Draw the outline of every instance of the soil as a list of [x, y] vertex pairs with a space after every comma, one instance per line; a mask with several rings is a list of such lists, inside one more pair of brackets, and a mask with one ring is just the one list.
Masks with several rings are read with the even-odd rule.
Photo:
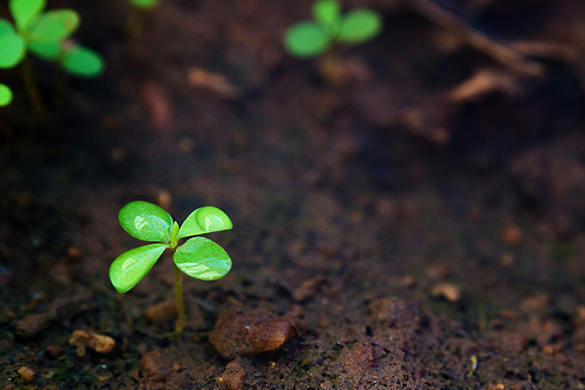
[[[76, 37], [107, 57], [108, 71], [96, 80], [70, 79], [65, 102], [52, 101], [53, 65], [35, 61], [44, 97], [52, 114], [41, 126], [29, 126], [29, 109], [17, 70], [5, 73], [17, 96], [12, 108], [0, 110], [0, 388], [13, 389], [585, 389], [585, 99], [579, 73], [571, 62], [541, 54], [530, 57], [547, 72], [538, 79], [524, 76], [471, 47], [414, 9], [384, 0], [343, 2], [345, 6], [368, 5], [384, 13], [386, 29], [376, 41], [340, 51], [324, 62], [289, 58], [280, 44], [286, 27], [309, 16], [310, 1], [230, 0], [166, 1], [145, 16], [143, 34], [132, 42], [125, 39], [126, 2], [60, 1], [50, 5], [78, 9], [84, 23]], [[228, 251], [234, 266], [225, 278], [210, 283], [184, 277], [187, 331], [176, 335], [172, 262], [167, 253], [130, 293], [118, 295], [108, 280], [108, 266], [119, 254], [141, 244], [120, 229], [116, 214], [125, 203], [139, 199], [159, 204], [180, 222], [195, 208], [211, 204], [227, 211], [235, 229], [208, 235]], [[581, 2], [569, 1], [444, 1], [442, 5], [471, 25], [507, 39], [559, 37], [572, 49], [585, 15]]]

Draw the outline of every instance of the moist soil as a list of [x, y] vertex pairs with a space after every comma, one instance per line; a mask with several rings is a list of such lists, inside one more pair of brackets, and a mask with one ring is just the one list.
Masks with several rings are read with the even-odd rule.
[[[441, 129], [425, 134], [393, 114], [408, 106], [441, 107], [441, 93], [469, 78], [476, 69], [502, 67], [484, 54], [465, 47], [441, 52], [435, 39], [444, 30], [407, 8], [389, 9], [390, 1], [353, 2], [381, 8], [387, 27], [376, 41], [337, 52], [343, 71], [324, 74], [317, 61], [291, 59], [282, 49], [281, 38], [287, 26], [308, 16], [311, 2], [255, 0], [163, 1], [159, 8], [145, 15], [141, 36], [128, 40], [123, 29], [129, 10], [123, 2], [55, 2], [51, 6], [77, 8], [84, 22], [77, 38], [105, 55], [109, 70], [96, 80], [70, 79], [63, 101], [53, 98], [53, 65], [36, 61], [38, 77], [50, 114], [42, 125], [31, 126], [18, 70], [6, 74], [17, 95], [11, 110], [2, 109], [0, 123], [0, 388], [11, 389], [585, 389], [585, 170], [584, 97], [575, 70], [559, 60], [538, 59], [548, 72], [542, 80], [521, 82], [523, 94], [493, 92], [463, 103], [440, 121], [414, 127]], [[211, 283], [184, 277], [187, 324], [185, 332], [176, 335], [171, 255], [166, 254], [131, 292], [118, 295], [109, 282], [108, 267], [119, 254], [141, 244], [123, 231], [116, 217], [123, 204], [138, 199], [161, 205], [180, 222], [195, 208], [211, 204], [227, 211], [235, 229], [208, 235], [228, 251], [234, 264], [228, 276]], [[531, 6], [515, 1], [521, 10], [532, 7], [540, 24], [545, 1]], [[487, 13], [485, 23], [496, 21], [497, 9]], [[509, 9], [505, 20], [516, 20]]]

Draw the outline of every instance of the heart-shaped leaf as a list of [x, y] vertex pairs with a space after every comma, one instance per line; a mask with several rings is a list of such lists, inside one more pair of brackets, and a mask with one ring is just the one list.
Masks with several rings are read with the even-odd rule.
[[157, 6], [159, 2], [158, 0], [131, 0], [131, 3], [134, 7], [142, 9], [151, 9]]
[[339, 33], [337, 38], [340, 41], [351, 44], [361, 43], [373, 39], [381, 31], [383, 23], [381, 15], [373, 10], [367, 9], [356, 9], [346, 14], [341, 23]]
[[296, 24], [289, 28], [284, 39], [284, 44], [289, 53], [296, 57], [305, 58], [316, 56], [324, 52], [329, 46], [331, 42], [331, 38], [324, 28], [314, 22], [304, 21]]
[[100, 55], [94, 51], [88, 48], [80, 46], [74, 46], [74, 47], [66, 51], [61, 61], [61, 64], [66, 71], [75, 75], [83, 77], [95, 77], [102, 73], [104, 68], [104, 62]]
[[148, 202], [142, 201], [133, 201], [124, 206], [119, 213], [119, 221], [124, 230], [132, 236], [141, 240], [168, 243], [170, 240], [173, 221], [171, 216], [164, 210], [158, 206]]
[[173, 258], [176, 265], [181, 271], [194, 278], [209, 281], [218, 279], [226, 275], [231, 268], [232, 263], [226, 251], [218, 245], [212, 241], [203, 237], [196, 237], [188, 240], [175, 251]]
[[9, 7], [12, 15], [16, 23], [17, 27], [19, 31], [24, 32], [32, 21], [42, 12], [46, 5], [45, 0], [10, 0]]
[[20, 62], [24, 56], [25, 52], [25, 43], [23, 39], [18, 34], [14, 33], [6, 33], [0, 36], [0, 68], [9, 68], [14, 66]]
[[30, 41], [28, 43], [28, 49], [33, 53], [41, 58], [51, 61], [56, 60], [61, 52], [61, 41], [48, 42]]
[[9, 87], [3, 84], [0, 84], [0, 107], [9, 105], [11, 103], [13, 96], [12, 92]]
[[47, 12], [41, 15], [35, 23], [33, 23], [30, 29], [30, 40], [44, 42], [49, 42], [62, 40], [66, 38], [78, 27], [80, 19], [77, 13], [73, 10], [63, 9], [64, 10], [59, 10]]
[[312, 10], [313, 16], [317, 22], [326, 26], [329, 27], [339, 24], [341, 16], [341, 7], [338, 1], [334, 0], [317, 0], [313, 5]]
[[13, 25], [8, 20], [0, 18], [0, 36], [8, 33], [13, 34], [17, 33], [16, 32], [14, 29]]
[[110, 279], [112, 284], [119, 293], [125, 293], [134, 287], [137, 283], [141, 281], [154, 265], [168, 246], [165, 244], [149, 244], [149, 245], [138, 247], [124, 253], [117, 257], [111, 265], [109, 272]]
[[183, 223], [178, 233], [177, 238], [178, 239], [195, 235], [233, 229], [233, 225], [229, 217], [221, 210], [215, 207], [210, 206], [206, 206], [194, 210], [186, 219]]

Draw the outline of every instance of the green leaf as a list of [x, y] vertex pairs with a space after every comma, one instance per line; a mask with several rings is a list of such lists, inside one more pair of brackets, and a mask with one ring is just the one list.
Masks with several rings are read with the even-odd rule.
[[178, 233], [177, 238], [178, 239], [195, 235], [232, 229], [233, 225], [229, 217], [221, 210], [215, 207], [210, 206], [206, 206], [194, 210], [186, 219], [183, 223]]
[[101, 56], [96, 52], [88, 48], [80, 46], [74, 46], [74, 47], [66, 51], [61, 61], [61, 64], [66, 71], [75, 75], [83, 77], [94, 77], [100, 75], [104, 69], [104, 62]]
[[169, 242], [171, 233], [171, 229], [173, 222], [172, 217], [164, 210], [158, 206], [144, 201], [134, 201], [129, 203], [120, 210], [119, 215], [119, 221], [124, 230], [134, 237], [144, 241]]
[[159, 1], [157, 0], [130, 0], [130, 2], [134, 7], [142, 9], [151, 9], [157, 6], [158, 6]]
[[226, 275], [231, 268], [232, 263], [226, 251], [214, 242], [204, 237], [197, 237], [188, 240], [175, 251], [173, 258], [176, 265], [181, 271], [194, 278], [209, 281], [218, 279]]
[[284, 39], [284, 45], [291, 55], [302, 58], [304, 58], [316, 56], [324, 52], [329, 46], [331, 42], [331, 36], [321, 27], [313, 22], [305, 21], [304, 22], [300, 22], [290, 27], [287, 32]]
[[10, 104], [13, 98], [13, 95], [11, 89], [7, 86], [3, 84], [0, 84], [0, 107], [6, 106]]
[[8, 20], [0, 18], [0, 36], [6, 34], [16, 34], [16, 32], [12, 24]]
[[25, 43], [23, 39], [18, 35], [14, 33], [7, 33], [0, 36], [0, 68], [9, 68], [14, 66], [21, 61], [25, 54]]
[[66, 38], [79, 26], [79, 15], [73, 10], [64, 9], [44, 13], [30, 28], [30, 39], [35, 41], [46, 42], [58, 41]]
[[12, 15], [16, 23], [17, 27], [20, 31], [25, 31], [29, 25], [42, 11], [45, 7], [45, 0], [10, 0], [9, 7]]
[[319, 0], [314, 3], [312, 8], [312, 12], [314, 17], [316, 21], [326, 26], [333, 26], [339, 24], [341, 17], [341, 7], [338, 1], [334, 0]]
[[380, 33], [383, 23], [381, 15], [373, 10], [365, 9], [359, 9], [348, 12], [342, 20], [338, 38], [339, 41], [351, 44], [361, 43], [372, 39]]
[[61, 52], [61, 41], [48, 42], [30, 41], [28, 44], [28, 49], [33, 53], [41, 58], [51, 61], [56, 60]]
[[124, 253], [117, 257], [111, 265], [109, 271], [110, 280], [116, 290], [120, 293], [124, 293], [133, 288], [136, 284], [142, 280], [154, 265], [168, 246], [165, 244], [151, 244], [139, 247]]

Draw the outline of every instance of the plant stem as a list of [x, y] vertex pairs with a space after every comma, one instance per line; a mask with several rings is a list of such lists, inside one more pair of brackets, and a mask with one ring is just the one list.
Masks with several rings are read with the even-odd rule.
[[40, 92], [34, 76], [34, 72], [33, 70], [32, 63], [29, 56], [25, 56], [23, 60], [23, 77], [24, 83], [32, 105], [33, 115], [33, 120], [38, 122], [42, 121], [43, 116], [45, 111], [44, 106]]
[[185, 311], [183, 299], [182, 278], [182, 274], [181, 272], [173, 261], [174, 276], [175, 292], [176, 305], [177, 313], [177, 320], [175, 328], [175, 332], [182, 332], [184, 328], [185, 324]]

